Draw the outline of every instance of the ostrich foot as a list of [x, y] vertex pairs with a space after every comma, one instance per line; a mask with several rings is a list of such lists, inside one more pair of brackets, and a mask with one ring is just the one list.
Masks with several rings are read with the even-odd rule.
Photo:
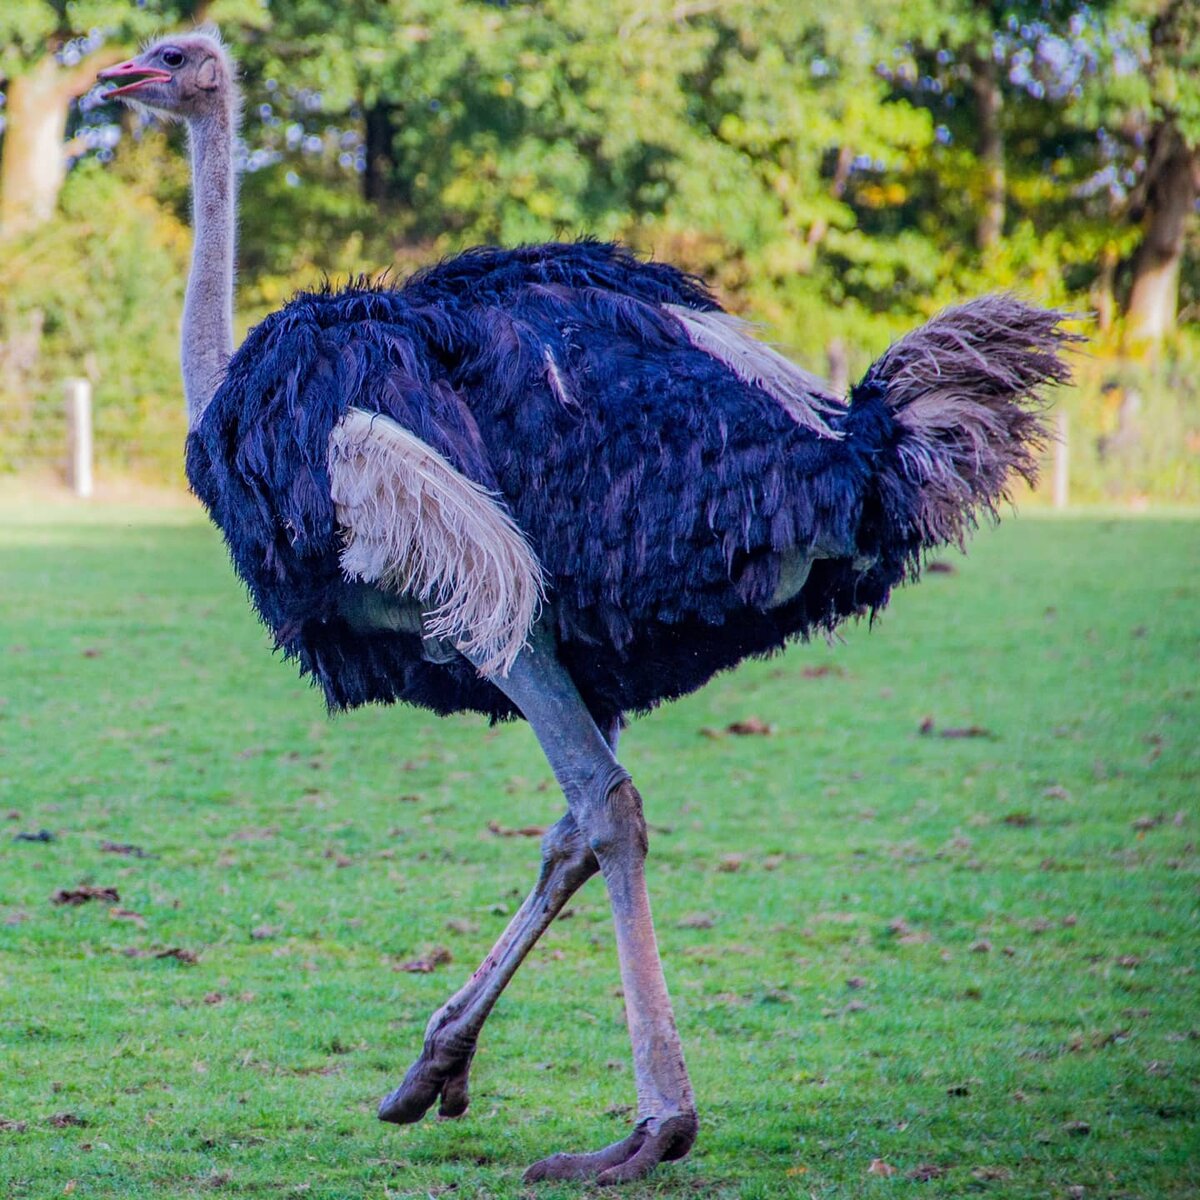
[[468, 1077], [479, 1034], [490, 1011], [525, 956], [574, 892], [598, 870], [598, 864], [569, 811], [545, 836], [542, 843], [542, 868], [536, 885], [487, 957], [468, 982], [432, 1016], [426, 1031], [423, 1049], [400, 1085], [381, 1102], [377, 1113], [381, 1120], [399, 1124], [415, 1122], [441, 1097], [438, 1115], [447, 1119], [463, 1115], [469, 1106]]
[[593, 1179], [601, 1186], [633, 1181], [645, 1177], [660, 1163], [680, 1159], [687, 1155], [697, 1135], [698, 1121], [694, 1113], [683, 1113], [664, 1118], [651, 1117], [640, 1121], [629, 1136], [598, 1151], [578, 1154], [558, 1153], [536, 1163], [527, 1170], [523, 1178], [526, 1183], [548, 1180], [578, 1180]]
[[454, 1118], [464, 1115], [469, 1105], [468, 1083], [470, 1066], [475, 1050], [475, 1040], [438, 1032], [427, 1036], [422, 1052], [409, 1069], [400, 1085], [380, 1102], [378, 1113], [379, 1120], [400, 1124], [419, 1121], [440, 1095], [438, 1115], [444, 1118]]

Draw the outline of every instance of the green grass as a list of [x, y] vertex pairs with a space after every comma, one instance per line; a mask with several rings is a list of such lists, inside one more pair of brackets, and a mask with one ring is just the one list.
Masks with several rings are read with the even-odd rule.
[[[731, 1197], [1189, 1197], [1200, 1187], [1197, 842], [1200, 833], [1200, 521], [1165, 519], [1023, 519], [977, 538], [970, 558], [898, 595], [880, 625], [744, 668], [630, 728], [622, 746], [652, 821], [651, 884], [663, 952], [704, 1122], [694, 1155], [625, 1194]], [[601, 883], [592, 881], [532, 955], [484, 1031], [467, 1118], [398, 1128], [377, 1123], [373, 1108], [417, 1053], [426, 1016], [472, 969], [535, 875], [537, 841], [487, 830], [551, 822], [561, 806], [528, 729], [400, 709], [363, 711], [331, 722], [289, 665], [274, 662], [212, 532], [191, 510], [18, 509], [0, 513], [0, 1119], [25, 1125], [0, 1129], [0, 1197], [569, 1197], [587, 1188], [520, 1184], [522, 1167], [553, 1150], [590, 1148], [622, 1135], [633, 1095], [609, 917]], [[51, 905], [52, 892], [83, 883], [118, 887], [120, 904]], [[702, 736], [752, 714], [775, 724], [771, 737]], [[396, 969], [436, 945], [454, 959], [428, 976]], [[992, 736], [944, 739], [937, 731], [974, 724]], [[104, 852], [104, 841], [140, 845], [144, 859]], [[195, 965], [153, 954], [174, 946], [197, 953]], [[907, 1176], [923, 1163], [945, 1172], [923, 1183]], [[12, 840], [46, 827], [54, 843]], [[869, 1173], [875, 1158], [897, 1168], [892, 1178]]]

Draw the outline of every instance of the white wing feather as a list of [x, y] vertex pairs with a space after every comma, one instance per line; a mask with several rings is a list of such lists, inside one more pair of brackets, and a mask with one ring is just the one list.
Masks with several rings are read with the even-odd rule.
[[446, 639], [473, 658], [482, 674], [506, 676], [526, 641], [544, 598], [543, 571], [521, 530], [489, 491], [462, 475], [434, 449], [386, 416], [351, 408], [331, 433], [329, 444], [329, 463], [333, 501], [345, 540], [340, 562], [347, 577], [372, 583], [394, 594], [413, 597], [425, 606], [426, 635]]

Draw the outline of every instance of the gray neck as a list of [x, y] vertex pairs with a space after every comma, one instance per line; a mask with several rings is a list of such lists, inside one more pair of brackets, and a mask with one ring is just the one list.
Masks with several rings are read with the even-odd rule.
[[236, 186], [233, 165], [233, 148], [236, 125], [231, 105], [210, 116], [193, 120], [188, 124], [192, 167], [194, 246], [183, 312], [182, 369], [190, 430], [195, 428], [222, 380], [233, 349], [232, 317], [234, 266]]

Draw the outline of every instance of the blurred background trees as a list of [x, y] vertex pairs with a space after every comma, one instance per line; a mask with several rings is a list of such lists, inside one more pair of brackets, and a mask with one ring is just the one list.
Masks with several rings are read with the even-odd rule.
[[98, 101], [89, 81], [154, 31], [215, 19], [243, 65], [245, 93], [239, 300], [248, 322], [322, 276], [389, 267], [400, 273], [473, 242], [612, 236], [706, 276], [730, 307], [760, 319], [815, 370], [851, 379], [891, 336], [960, 297], [999, 286], [1096, 314], [1096, 350], [1072, 404], [1096, 490], [1200, 499], [1196, 318], [1200, 301], [1200, 7], [1191, 0], [905, 0], [607, 0], [346, 0], [212, 0], [208, 3], [10, 0], [0, 16], [0, 87], [0, 465], [21, 466], [56, 436], [49, 415], [63, 374], [90, 374], [98, 390], [98, 436], [105, 458], [130, 470], [177, 475], [181, 421], [175, 343], [187, 245], [187, 177], [177, 130], [143, 122]]

